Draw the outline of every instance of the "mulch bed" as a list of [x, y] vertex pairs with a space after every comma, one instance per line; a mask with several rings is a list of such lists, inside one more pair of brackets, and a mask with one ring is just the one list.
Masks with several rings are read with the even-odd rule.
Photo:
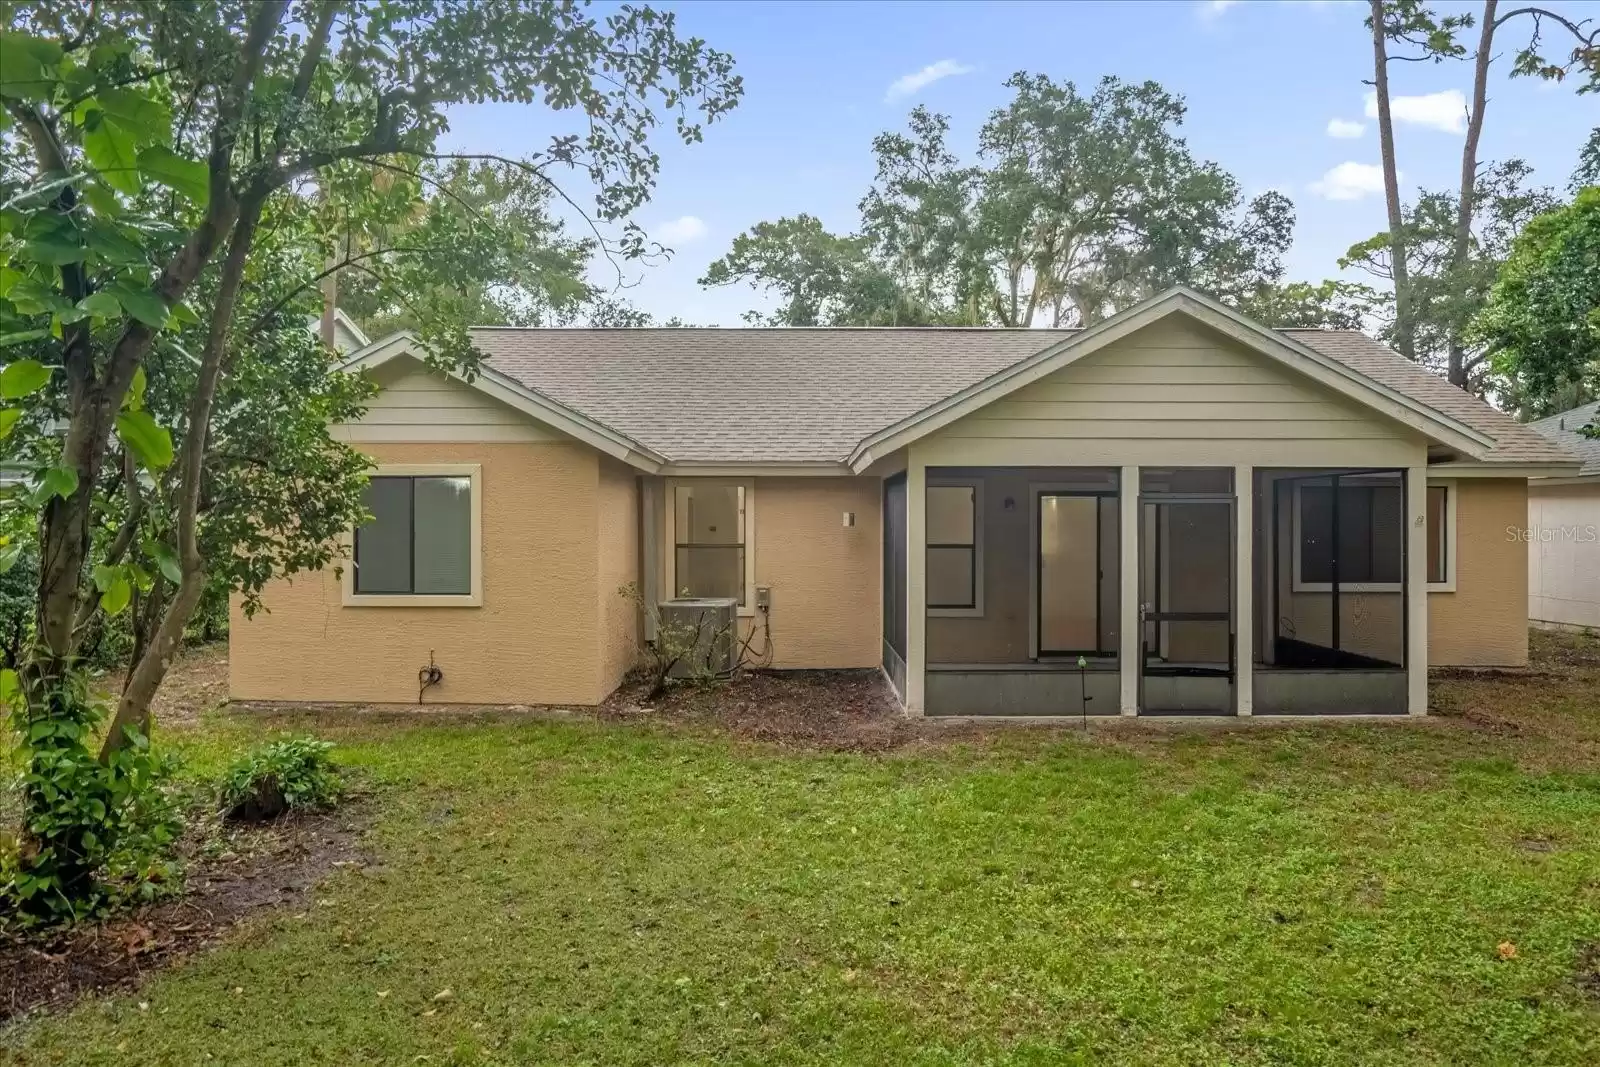
[[191, 858], [182, 895], [100, 923], [35, 935], [0, 934], [0, 1024], [40, 1010], [58, 1010], [82, 996], [135, 988], [147, 974], [229, 938], [239, 926], [267, 909], [305, 903], [316, 885], [335, 870], [366, 863], [359, 842], [366, 814], [359, 803], [328, 813], [295, 813], [263, 826], [230, 829], [226, 850], [214, 856]]
[[781, 674], [753, 671], [715, 687], [677, 686], [648, 703], [641, 685], [624, 685], [598, 712], [602, 720], [627, 722], [658, 721], [715, 727], [746, 739], [848, 751], [878, 751], [899, 747], [921, 731], [901, 713], [880, 672], [875, 670], [852, 671], [786, 671]]

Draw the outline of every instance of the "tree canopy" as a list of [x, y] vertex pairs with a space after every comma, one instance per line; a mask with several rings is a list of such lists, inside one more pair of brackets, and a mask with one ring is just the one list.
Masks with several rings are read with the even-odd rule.
[[[8, 4], [0, 47], [0, 436], [25, 480], [0, 492], [0, 570], [30, 551], [40, 561], [31, 637], [18, 671], [0, 671], [0, 695], [28, 747], [23, 870], [2, 888], [27, 907], [75, 909], [87, 899], [108, 853], [129, 830], [131, 785], [144, 780], [148, 709], [199, 602], [209, 592], [242, 593], [247, 607], [268, 578], [336, 560], [339, 534], [359, 518], [366, 460], [330, 436], [328, 423], [360, 411], [363, 383], [330, 374], [335, 357], [307, 333], [325, 276], [340, 268], [359, 279], [351, 294], [372, 319], [413, 324], [430, 362], [476, 372], [467, 326], [489, 311], [507, 318], [565, 316], [588, 291], [577, 272], [590, 254], [639, 259], [652, 253], [646, 234], [626, 220], [655, 187], [661, 134], [692, 144], [743, 92], [730, 57], [678, 32], [673, 15], [630, 5], [599, 16], [580, 6], [520, 0], [222, 0], [210, 3], [51, 0]], [[450, 107], [497, 101], [544, 107], [564, 129], [527, 157], [459, 156], [440, 149]], [[98, 761], [88, 750], [98, 712], [81, 677], [79, 651], [89, 622], [132, 610], [146, 621]], [[549, 220], [551, 196], [581, 210], [593, 234], [575, 240]]]
[[804, 215], [761, 223], [740, 235], [700, 281], [708, 286], [744, 283], [776, 293], [783, 303], [771, 322], [857, 324], [1087, 325], [1176, 283], [1194, 286], [1235, 304], [1285, 309], [1292, 302], [1303, 319], [1320, 307], [1347, 323], [1350, 315], [1330, 307], [1338, 283], [1325, 283], [1321, 302], [1306, 288], [1278, 297], [1294, 223], [1294, 205], [1279, 192], [1246, 198], [1237, 180], [1216, 163], [1195, 158], [1179, 133], [1187, 110], [1182, 99], [1154, 82], [1129, 83], [1107, 76], [1085, 95], [1072, 83], [1022, 71], [1006, 81], [1013, 101], [992, 113], [979, 131], [977, 158], [966, 163], [949, 147], [950, 119], [917, 107], [904, 130], [887, 132], [872, 141], [877, 177], [860, 203], [860, 231], [844, 235], [829, 233], [816, 218]]
[[1600, 393], [1600, 186], [1582, 189], [1572, 203], [1535, 217], [1516, 239], [1483, 310], [1473, 325], [1474, 335], [1492, 356], [1496, 369], [1512, 383], [1534, 418], [1551, 414]]

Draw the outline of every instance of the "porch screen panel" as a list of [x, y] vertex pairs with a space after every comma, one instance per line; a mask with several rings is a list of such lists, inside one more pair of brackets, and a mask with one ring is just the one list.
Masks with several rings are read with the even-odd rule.
[[899, 475], [886, 481], [884, 486], [883, 551], [883, 635], [885, 642], [903, 658], [906, 654], [907, 611], [907, 560], [906, 547], [907, 525], [907, 501], [905, 476]]

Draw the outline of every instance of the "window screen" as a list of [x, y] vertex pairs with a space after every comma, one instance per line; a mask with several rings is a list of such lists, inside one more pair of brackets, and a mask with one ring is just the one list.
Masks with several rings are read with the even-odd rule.
[[932, 608], [974, 608], [976, 604], [976, 488], [969, 486], [928, 486], [926, 490], [927, 547], [926, 554], [927, 607]]
[[1305, 485], [1300, 492], [1301, 580], [1306, 583], [1332, 583], [1336, 558], [1339, 583], [1400, 584], [1403, 573], [1404, 495], [1401, 485], [1339, 484], [1337, 515], [1334, 506], [1334, 488], [1329, 485]]
[[466, 476], [379, 476], [371, 478], [363, 499], [372, 520], [356, 529], [354, 551], [354, 592], [360, 595], [469, 595], [471, 591], [471, 478]]
[[682, 597], [732, 597], [745, 606], [745, 488], [738, 485], [677, 485], [674, 490], [675, 568], [675, 595]]

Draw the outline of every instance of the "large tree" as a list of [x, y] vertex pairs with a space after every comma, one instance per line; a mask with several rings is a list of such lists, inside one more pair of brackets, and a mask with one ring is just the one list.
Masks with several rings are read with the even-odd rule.
[[1483, 169], [1473, 189], [1473, 210], [1466, 257], [1460, 256], [1458, 235], [1459, 201], [1454, 191], [1421, 191], [1414, 202], [1403, 204], [1401, 230], [1404, 264], [1393, 259], [1393, 233], [1382, 232], [1352, 246], [1340, 260], [1340, 267], [1356, 267], [1391, 285], [1376, 307], [1383, 324], [1380, 331], [1398, 347], [1401, 318], [1400, 293], [1406, 293], [1413, 358], [1462, 386], [1482, 394], [1490, 386], [1488, 354], [1470, 343], [1467, 328], [1483, 306], [1516, 237], [1532, 218], [1557, 204], [1552, 190], [1528, 184], [1532, 171], [1522, 160], [1512, 160]]
[[781, 292], [786, 301], [777, 321], [1021, 326], [1090, 324], [1174, 283], [1194, 285], [1235, 303], [1279, 282], [1295, 216], [1289, 199], [1271, 191], [1247, 201], [1235, 179], [1215, 163], [1196, 159], [1179, 134], [1185, 103], [1152, 81], [1134, 84], [1106, 77], [1086, 96], [1073, 85], [1023, 71], [1006, 81], [1014, 99], [991, 114], [979, 132], [977, 159], [965, 163], [949, 145], [949, 119], [917, 107], [904, 131], [882, 133], [872, 144], [877, 176], [860, 204], [861, 224], [858, 234], [832, 235], [809, 215], [760, 224], [741, 236], [702, 280], [707, 286], [742, 281]]
[[[1413, 293], [1408, 271], [1407, 222], [1403, 216], [1389, 96], [1388, 73], [1389, 63], [1468, 59], [1473, 65], [1472, 91], [1467, 111], [1458, 185], [1453, 199], [1454, 219], [1447, 272], [1460, 276], [1468, 273], [1478, 251], [1473, 240], [1478, 221], [1481, 168], [1478, 152], [1488, 104], [1488, 80], [1500, 34], [1509, 27], [1526, 27], [1528, 33], [1513, 62], [1511, 76], [1531, 76], [1558, 82], [1578, 73], [1579, 93], [1600, 90], [1600, 28], [1537, 5], [1523, 5], [1501, 13], [1497, 0], [1484, 0], [1480, 13], [1438, 14], [1422, 0], [1371, 0], [1367, 24], [1373, 34], [1374, 81], [1388, 217], [1389, 260], [1393, 270], [1394, 312], [1392, 335], [1397, 348], [1410, 359], [1419, 358], [1415, 337], [1421, 294]], [[1458, 327], [1445, 339], [1443, 371], [1453, 384], [1468, 388], [1473, 373], [1463, 334]], [[1478, 30], [1475, 46], [1469, 50], [1457, 37], [1476, 26]], [[1553, 36], [1568, 51], [1549, 52]], [[1403, 46], [1398, 55], [1388, 52], [1391, 43]]]
[[1600, 394], [1600, 186], [1582, 189], [1572, 203], [1534, 218], [1520, 234], [1502, 268], [1486, 306], [1472, 325], [1472, 331], [1531, 418], [1552, 414]]
[[[729, 57], [678, 33], [673, 17], [641, 6], [593, 18], [584, 8], [535, 0], [225, 0], [206, 4], [82, 0], [8, 4], [9, 26], [0, 32], [0, 94], [6, 128], [0, 170], [0, 434], [36, 442], [29, 491], [0, 499], [0, 527], [36, 521], [40, 571], [32, 644], [19, 678], [0, 676], [33, 744], [24, 856], [31, 892], [71, 896], [91, 881], [98, 850], [92, 812], [127, 791], [113, 781], [121, 751], [143, 736], [150, 705], [213, 574], [246, 530], [207, 542], [207, 487], [243, 483], [256, 467], [247, 428], [227, 429], [258, 356], [274, 353], [258, 381], [275, 389], [294, 376], [327, 374], [327, 361], [270, 337], [286, 315], [304, 328], [306, 305], [345, 232], [368, 233], [421, 218], [414, 232], [436, 272], [480, 279], [504, 229], [479, 204], [435, 212], [423, 201], [429, 162], [449, 160], [437, 147], [451, 107], [484, 101], [535, 102], [574, 122], [538, 152], [498, 163], [558, 190], [564, 174], [594, 190], [592, 217], [617, 224], [650, 195], [660, 160], [650, 143], [664, 113], [685, 142], [736, 103], [742, 89]], [[132, 665], [101, 750], [100, 778], [82, 762], [83, 685], [74, 676], [83, 618], [126, 608], [134, 592], [161, 575], [171, 584], [142, 653]], [[425, 289], [415, 307], [421, 340], [433, 361], [471, 369], [475, 358], [461, 313], [471, 305], [444, 286]], [[121, 549], [94, 534], [109, 506], [133, 510], [131, 487], [159, 490], [163, 503]], [[268, 471], [241, 508], [294, 498], [269, 480], [317, 478], [316, 463]], [[361, 259], [402, 293], [419, 268], [415, 255]], [[637, 228], [623, 227], [616, 255], [641, 256], [647, 249]], [[107, 505], [111, 457], [121, 455], [123, 504]], [[290, 233], [317, 237], [305, 247], [278, 248]], [[268, 571], [296, 561], [263, 552]]]

